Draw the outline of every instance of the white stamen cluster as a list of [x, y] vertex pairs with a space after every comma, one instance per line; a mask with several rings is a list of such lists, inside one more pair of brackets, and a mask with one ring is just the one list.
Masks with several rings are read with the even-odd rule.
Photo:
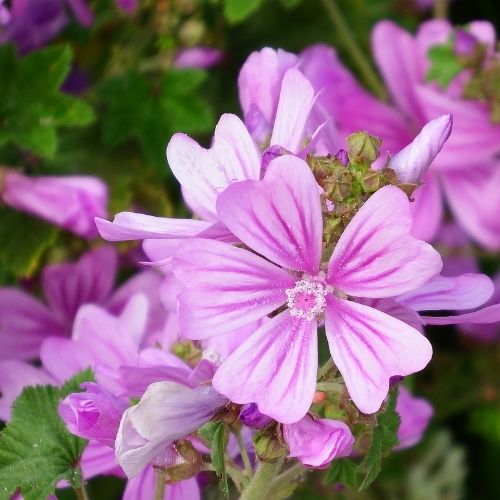
[[[326, 303], [325, 295], [328, 293], [323, 284], [306, 280], [301, 280], [296, 282], [294, 287], [286, 290], [286, 294], [288, 298], [287, 304], [290, 310], [290, 314], [295, 317], [305, 319], [310, 321], [316, 316], [324, 311]], [[315, 300], [308, 307], [304, 307], [303, 298], [308, 297]]]

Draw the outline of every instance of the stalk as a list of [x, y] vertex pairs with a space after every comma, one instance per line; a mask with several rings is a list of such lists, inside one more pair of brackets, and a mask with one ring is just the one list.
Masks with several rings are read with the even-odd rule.
[[240, 500], [264, 500], [269, 498], [268, 494], [274, 479], [278, 473], [281, 466], [281, 460], [274, 463], [270, 463], [260, 462], [257, 467], [255, 474], [250, 482], [241, 495]]

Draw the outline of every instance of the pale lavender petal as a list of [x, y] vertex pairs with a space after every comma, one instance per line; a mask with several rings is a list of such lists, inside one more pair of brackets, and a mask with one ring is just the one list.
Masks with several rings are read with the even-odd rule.
[[286, 310], [268, 321], [258, 330], [219, 367], [213, 379], [213, 386], [233, 402], [241, 404], [253, 402], [257, 404], [259, 411], [283, 423], [291, 423], [300, 420], [309, 410], [315, 390], [317, 370], [317, 324], [315, 320], [308, 321], [295, 319]]
[[215, 336], [202, 340], [202, 344], [203, 348], [210, 352], [215, 354], [219, 359], [224, 360], [241, 345], [261, 326], [261, 321], [254, 323], [252, 323], [244, 327], [239, 328], [237, 332]]
[[283, 425], [283, 437], [289, 449], [289, 457], [293, 458], [297, 458], [306, 466], [310, 467], [323, 468], [329, 465], [333, 459], [351, 455], [353, 445], [355, 440], [347, 425], [340, 421], [325, 419], [317, 419], [308, 414], [296, 423]]
[[117, 266], [117, 254], [115, 248], [104, 246], [86, 253], [75, 263], [66, 263], [47, 266], [44, 270], [42, 276], [42, 285], [45, 296], [50, 306], [69, 329], [71, 327], [74, 317], [80, 306], [89, 303], [102, 304], [108, 297], [115, 281]]
[[6, 422], [10, 420], [12, 404], [26, 386], [51, 384], [55, 385], [58, 383], [44, 370], [33, 366], [24, 362], [13, 360], [0, 361], [0, 419]]
[[81, 236], [90, 238], [97, 236], [94, 217], [106, 217], [107, 189], [104, 183], [97, 178], [80, 176], [64, 177], [28, 177], [9, 170], [4, 177], [4, 187], [2, 193], [2, 198], [6, 204], [16, 209], [28, 212], [71, 231]]
[[180, 239], [145, 239], [142, 246], [144, 252], [154, 266], [160, 266], [168, 270], [170, 266], [171, 260], [175, 254], [179, 245], [184, 240]]
[[216, 48], [203, 46], [197, 46], [179, 50], [176, 54], [173, 65], [177, 68], [209, 68], [221, 62], [224, 54], [221, 50]]
[[196, 339], [205, 338], [231, 332], [236, 335], [239, 328], [248, 325], [272, 312], [286, 302], [285, 290], [293, 285], [296, 280], [291, 274], [249, 251], [216, 241], [194, 239], [185, 242], [180, 246], [172, 267], [176, 277], [187, 289], [178, 296], [179, 304], [179, 326], [184, 337]]
[[351, 399], [363, 413], [371, 414], [378, 411], [389, 390], [389, 381], [391, 377], [408, 375], [422, 370], [432, 358], [432, 347], [428, 340], [415, 329], [396, 319], [375, 309], [353, 302], [335, 298], [328, 295], [325, 323], [327, 337], [332, 358], [343, 377]]
[[213, 144], [210, 149], [205, 149], [185, 134], [175, 134], [169, 142], [166, 152], [169, 166], [187, 195], [187, 200], [196, 199], [198, 211], [203, 210], [199, 215], [208, 220], [216, 220], [215, 207], [218, 195], [233, 182], [248, 179], [260, 179], [260, 156], [245, 126], [237, 116], [230, 114], [223, 114], [215, 128]]
[[500, 322], [500, 304], [496, 304], [485, 307], [476, 311], [468, 313], [452, 316], [444, 316], [437, 317], [425, 316], [421, 316], [425, 323], [431, 325], [469, 324], [485, 325]]
[[83, 475], [85, 479], [89, 479], [98, 475], [104, 474], [108, 475], [123, 476], [121, 469], [117, 464], [115, 460], [115, 453], [113, 448], [91, 440], [86, 446], [81, 457], [81, 466]]
[[413, 141], [401, 151], [391, 158], [389, 165], [397, 174], [400, 181], [404, 183], [417, 183], [421, 181], [424, 175], [450, 135], [452, 127], [452, 115], [447, 114], [435, 119], [427, 123]]
[[340, 238], [329, 261], [327, 279], [329, 283], [340, 288], [343, 292], [354, 296], [379, 298], [394, 296], [417, 288], [433, 276], [439, 273], [442, 267], [441, 257], [431, 246], [410, 236], [409, 232], [412, 224], [408, 198], [404, 192], [394, 186], [388, 186], [381, 189], [369, 198], [353, 218]]
[[304, 161], [294, 156], [285, 155], [275, 159], [270, 163], [263, 181], [244, 181], [231, 186], [219, 197], [217, 208], [221, 221], [242, 241], [255, 251], [272, 261], [289, 269], [308, 272], [313, 275], [318, 273], [321, 255], [322, 227], [321, 207], [317, 184], [309, 167]]
[[487, 21], [471, 21], [467, 26], [468, 31], [476, 38], [482, 43], [487, 45], [490, 50], [493, 50], [495, 47], [497, 37], [495, 28], [493, 24]]
[[485, 166], [477, 164], [472, 168], [458, 172], [446, 172], [446, 175], [442, 175], [442, 182], [448, 201], [457, 221], [470, 236], [482, 245], [492, 250], [498, 250], [500, 246], [500, 219], [498, 215], [500, 211], [500, 199], [498, 195], [498, 187], [500, 183], [500, 164], [495, 163]]
[[457, 277], [446, 277], [439, 275], [432, 278], [421, 287], [400, 296], [398, 300], [406, 305], [416, 311], [445, 310], [451, 310], [472, 309], [485, 303], [493, 295], [493, 284], [491, 280], [488, 276], [481, 274], [464, 274]]
[[65, 331], [64, 326], [52, 313], [47, 307], [29, 295], [18, 289], [3, 287], [0, 291], [0, 359], [33, 359], [38, 357], [41, 343], [47, 337], [53, 335], [64, 335]]
[[376, 62], [381, 71], [392, 96], [400, 109], [412, 120], [420, 121], [422, 116], [419, 102], [415, 94], [414, 87], [415, 83], [421, 81], [423, 76], [416, 43], [412, 36], [394, 23], [390, 21], [380, 21], [374, 28], [372, 32], [372, 46]]
[[209, 387], [202, 387], [198, 389], [193, 389], [171, 382], [158, 382], [150, 385], [138, 404], [128, 409], [123, 416], [116, 440], [116, 459], [129, 477], [136, 475], [163, 450], [172, 442], [186, 436], [211, 419], [216, 409], [226, 404], [228, 400]]
[[306, 77], [297, 69], [292, 68], [285, 73], [283, 78], [278, 106], [272, 134], [270, 141], [270, 145], [278, 145], [296, 154], [301, 148], [306, 122], [315, 100], [314, 89]]
[[410, 206], [413, 222], [411, 233], [415, 238], [427, 241], [433, 241], [439, 232], [442, 223], [443, 215], [443, 199], [439, 183], [438, 176], [432, 172], [428, 172], [424, 179], [423, 184], [416, 189], [412, 195], [413, 201]]
[[404, 386], [400, 386], [398, 396], [396, 410], [399, 414], [401, 418], [401, 422], [398, 431], [399, 444], [396, 449], [404, 449], [415, 445], [420, 441], [434, 413], [432, 405], [425, 399], [413, 396]]
[[145, 337], [150, 310], [148, 297], [144, 293], [140, 292], [132, 295], [120, 314], [119, 319], [121, 323], [127, 331], [128, 336], [133, 342], [137, 348], [142, 344]]
[[250, 55], [242, 67], [238, 79], [239, 96], [245, 119], [245, 123], [253, 137], [260, 143], [266, 142], [271, 133], [272, 125], [275, 119], [283, 77], [286, 71], [297, 64], [297, 56], [282, 50], [274, 50], [270, 48], [263, 48], [262, 50], [254, 52]]
[[415, 38], [420, 58], [419, 61], [420, 72], [422, 76], [421, 81], [425, 80], [422, 75], [426, 75], [430, 66], [430, 62], [428, 56], [429, 49], [434, 46], [438, 45], [442, 45], [446, 43], [453, 32], [453, 28], [450, 22], [444, 19], [432, 19], [421, 24], [418, 29]]
[[115, 215], [113, 222], [108, 221], [100, 218], [96, 218], [95, 222], [101, 237], [109, 241], [121, 241], [153, 238], [158, 239], [167, 239], [186, 238], [194, 236], [209, 228], [211, 224], [200, 220], [186, 219], [179, 219], [159, 217], [128, 212], [122, 212]]

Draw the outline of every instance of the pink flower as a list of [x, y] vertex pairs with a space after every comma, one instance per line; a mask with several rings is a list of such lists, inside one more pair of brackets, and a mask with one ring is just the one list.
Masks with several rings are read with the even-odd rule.
[[[460, 98], [464, 74], [459, 75], [447, 90], [441, 90], [433, 83], [426, 83], [425, 77], [429, 67], [428, 50], [434, 45], [446, 43], [453, 31], [448, 21], [434, 20], [423, 24], [414, 37], [389, 21], [378, 22], [373, 32], [372, 45], [376, 61], [391, 94], [393, 106], [377, 100], [362, 88], [338, 59], [334, 51], [326, 46], [313, 46], [300, 55], [299, 68], [313, 84], [316, 90], [323, 89], [318, 104], [337, 120], [340, 138], [370, 125], [369, 131], [383, 140], [383, 152], [393, 153], [401, 149], [424, 123], [443, 114], [453, 113], [454, 131], [424, 179], [424, 184], [414, 193], [415, 201], [411, 208], [415, 219], [413, 234], [422, 239], [431, 240], [436, 237], [441, 226], [445, 199], [457, 221], [469, 235], [482, 245], [493, 249], [500, 248], [500, 222], [496, 215], [500, 210], [500, 202], [495, 189], [500, 181], [500, 170], [496, 156], [500, 149], [500, 126], [492, 123], [488, 108], [481, 102]], [[485, 22], [472, 22], [467, 31], [492, 50], [495, 44], [495, 34], [492, 26]]]
[[178, 68], [209, 68], [221, 62], [224, 53], [220, 50], [215, 48], [202, 46], [193, 47], [184, 49], [178, 51], [175, 57], [174, 66]]
[[28, 177], [12, 170], [2, 170], [2, 187], [0, 191], [3, 202], [13, 208], [30, 213], [86, 238], [94, 238], [97, 234], [97, 230], [93, 218], [106, 216], [107, 196], [107, 189], [104, 183], [96, 177], [69, 176], [65, 177]]
[[348, 299], [352, 297], [390, 297], [418, 287], [440, 271], [442, 264], [440, 257], [429, 245], [410, 236], [411, 218], [407, 196], [396, 187], [385, 187], [373, 195], [354, 217], [340, 239], [325, 269], [320, 263], [322, 248], [322, 216], [317, 184], [307, 164], [294, 156], [282, 156], [271, 162], [263, 181], [245, 181], [232, 184], [217, 199], [217, 211], [220, 219], [252, 252], [216, 241], [195, 239], [185, 241], [180, 246], [172, 267], [176, 277], [185, 285], [185, 291], [179, 295], [179, 323], [181, 331], [187, 338], [199, 339], [232, 332], [288, 305], [287, 309], [268, 320], [219, 366], [213, 381], [214, 388], [239, 404], [255, 402], [261, 412], [283, 423], [297, 422], [307, 413], [315, 390], [317, 370], [317, 323], [323, 313], [332, 358], [342, 374], [351, 398], [364, 413], [376, 413], [387, 394], [390, 376], [409, 374], [421, 370], [431, 359], [431, 345], [417, 330], [381, 312]]
[[283, 437], [289, 449], [289, 457], [294, 458], [298, 458], [305, 466], [319, 468], [324, 468], [329, 465], [332, 460], [350, 455], [355, 440], [347, 425], [340, 421], [325, 419], [317, 419], [308, 414], [296, 423], [283, 425]]
[[188, 435], [210, 420], [217, 409], [225, 405], [228, 401], [209, 386], [202, 386], [194, 389], [174, 382], [157, 382], [150, 385], [139, 403], [126, 411], [123, 416], [116, 440], [116, 459], [128, 476], [133, 477], [150, 463], [162, 465], [175, 465], [176, 454], [171, 445], [175, 441]]

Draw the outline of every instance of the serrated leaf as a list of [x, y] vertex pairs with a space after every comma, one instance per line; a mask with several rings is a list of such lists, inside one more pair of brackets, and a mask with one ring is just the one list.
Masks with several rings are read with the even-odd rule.
[[454, 51], [452, 43], [450, 42], [442, 45], [436, 45], [431, 47], [428, 52], [428, 57], [430, 64], [430, 66], [425, 79], [429, 82], [436, 81], [442, 88], [446, 88], [457, 75], [462, 71], [463, 67]]
[[88, 370], [76, 375], [60, 388], [48, 385], [25, 388], [14, 403], [11, 421], [0, 434], [0, 498], [9, 498], [18, 489], [26, 500], [40, 500], [54, 493], [57, 482], [64, 479], [74, 487], [81, 485], [81, 475], [79, 467], [80, 458], [86, 445], [86, 441], [71, 434], [67, 431], [58, 414], [57, 408], [60, 400], [71, 393], [80, 391], [80, 383], [93, 379], [92, 371]]
[[56, 239], [59, 231], [55, 226], [46, 223], [29, 215], [6, 208], [0, 208], [0, 239], [3, 243], [0, 247], [0, 263], [3, 267], [14, 275], [20, 277], [29, 277], [37, 270], [40, 260], [47, 249], [52, 246]]
[[224, 0], [224, 13], [226, 17], [231, 23], [235, 23], [243, 21], [247, 17], [255, 11], [261, 4], [263, 0]]
[[357, 465], [351, 460], [344, 457], [333, 462], [329, 468], [324, 478], [323, 482], [326, 486], [335, 483], [340, 483], [350, 488], [356, 487], [357, 483]]
[[378, 476], [381, 470], [382, 458], [396, 446], [400, 443], [397, 434], [401, 421], [401, 419], [396, 409], [398, 393], [398, 387], [396, 386], [390, 391], [387, 403], [384, 409], [377, 417], [377, 424], [373, 431], [372, 442], [367, 455], [363, 461], [358, 467], [358, 471], [365, 474], [365, 476], [359, 488], [360, 492], [368, 488]]
[[0, 80], [0, 125], [0, 146], [11, 142], [28, 149], [38, 155], [49, 158], [53, 157], [57, 149], [57, 126], [81, 126], [89, 124], [95, 117], [89, 105], [78, 98], [61, 93], [60, 87], [69, 71], [72, 57], [68, 46], [56, 46], [37, 51], [18, 59], [11, 46], [1, 46], [0, 51], [0, 69], [2, 76]]

